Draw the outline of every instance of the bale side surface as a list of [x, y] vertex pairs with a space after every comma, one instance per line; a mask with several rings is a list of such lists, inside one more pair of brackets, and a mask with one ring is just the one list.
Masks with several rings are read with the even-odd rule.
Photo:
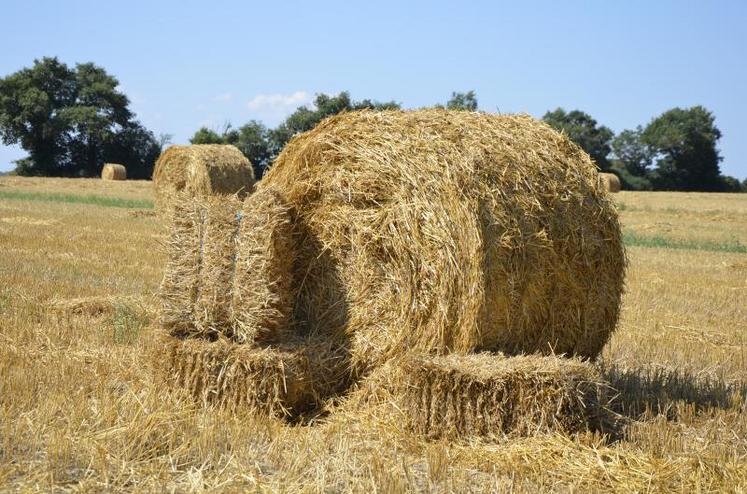
[[189, 146], [172, 146], [162, 153], [155, 165], [153, 176], [153, 182], [157, 209], [162, 210], [171, 206], [175, 191], [187, 190], [191, 196], [200, 197], [211, 195], [227, 195], [238, 194], [241, 198], [250, 193], [255, 180], [252, 166], [248, 159], [233, 145], [191, 145]]
[[243, 409], [270, 416], [285, 417], [298, 414], [315, 408], [325, 399], [346, 384], [347, 367], [344, 353], [340, 349], [329, 346], [326, 342], [316, 343], [307, 341], [277, 348], [258, 348], [243, 344], [238, 344], [223, 340], [212, 342], [195, 338], [181, 339], [164, 336], [156, 360], [158, 378], [171, 388], [184, 390], [195, 399], [206, 405], [213, 405], [233, 410]]
[[205, 335], [230, 334], [233, 324], [233, 319], [231, 307], [233, 297], [234, 279], [237, 267], [237, 238], [240, 226], [240, 214], [242, 201], [236, 196], [216, 196], [193, 200], [198, 203], [203, 215], [203, 239], [199, 246], [191, 247], [200, 249], [202, 261], [200, 265], [196, 297], [194, 306], [195, 324], [199, 334]]
[[409, 349], [427, 354], [466, 353], [485, 350], [512, 353], [541, 352], [596, 357], [617, 324], [626, 261], [617, 214], [606, 190], [599, 184], [597, 169], [587, 154], [561, 134], [531, 117], [423, 109], [419, 111], [350, 112], [329, 118], [310, 131], [292, 139], [263, 179], [263, 185], [281, 192], [293, 211], [297, 252], [293, 275], [298, 291], [294, 319], [302, 331], [353, 343], [354, 360], [362, 372]]
[[621, 191], [621, 184], [620, 180], [617, 175], [610, 173], [599, 173], [599, 178], [604, 187], [607, 191], [612, 193], [616, 193]]
[[102, 170], [101, 178], [105, 180], [126, 180], [127, 175], [125, 166], [118, 164], [106, 163]]
[[527, 356], [505, 357], [492, 354], [474, 354], [431, 357], [410, 355], [391, 362], [380, 368], [367, 378], [344, 406], [347, 412], [357, 416], [386, 420], [429, 438], [491, 436], [523, 436], [552, 432], [572, 433], [602, 429], [611, 423], [608, 408], [608, 387], [593, 367], [578, 360], [549, 356]]
[[201, 265], [203, 259], [201, 246], [204, 240], [204, 221], [205, 211], [202, 204], [183, 194], [172, 199], [170, 230], [165, 246], [165, 251], [167, 260], [158, 293], [160, 302], [159, 323], [173, 336], [195, 336], [208, 337], [197, 328], [194, 315], [195, 303], [199, 287]]
[[233, 325], [232, 338], [240, 342], [251, 341], [268, 343], [281, 341], [289, 335], [294, 302], [292, 272], [294, 257], [291, 216], [288, 206], [277, 192], [261, 187], [245, 200], [241, 215], [241, 224], [237, 242], [237, 262], [232, 301]]

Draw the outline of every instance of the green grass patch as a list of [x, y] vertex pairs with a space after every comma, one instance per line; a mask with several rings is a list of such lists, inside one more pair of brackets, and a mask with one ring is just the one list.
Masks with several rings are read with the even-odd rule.
[[624, 232], [623, 237], [625, 245], [629, 246], [672, 249], [683, 250], [695, 250], [725, 252], [736, 253], [747, 253], [747, 246], [743, 245], [736, 239], [724, 241], [714, 241], [683, 239], [674, 239], [659, 235], [654, 235], [650, 236], [638, 234], [634, 232]]
[[65, 194], [38, 192], [10, 191], [4, 191], [0, 190], [0, 199], [34, 201], [69, 203], [94, 205], [104, 207], [153, 209], [154, 205], [152, 200], [132, 199], [127, 199], [112, 197], [99, 196], [90, 194], [86, 195]]
[[144, 312], [136, 310], [124, 304], [114, 304], [115, 312], [112, 318], [113, 339], [114, 343], [127, 345], [132, 344], [136, 341], [140, 333], [148, 324], [148, 317]]

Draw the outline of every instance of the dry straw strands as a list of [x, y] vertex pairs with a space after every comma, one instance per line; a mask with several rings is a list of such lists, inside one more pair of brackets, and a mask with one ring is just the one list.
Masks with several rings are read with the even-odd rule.
[[174, 336], [187, 336], [213, 339], [221, 335], [237, 342], [260, 343], [282, 342], [289, 334], [294, 301], [291, 288], [292, 242], [290, 213], [281, 198], [273, 190], [259, 189], [243, 203], [237, 196], [195, 198], [183, 192], [175, 199], [169, 239], [166, 245], [168, 261], [160, 291], [162, 307], [160, 324]]
[[125, 166], [120, 164], [106, 163], [103, 167], [101, 177], [104, 180], [126, 180], [127, 174]]
[[342, 406], [343, 413], [352, 414], [356, 421], [367, 418], [388, 423], [430, 438], [484, 436], [528, 436], [540, 433], [557, 432], [571, 433], [600, 430], [613, 425], [612, 414], [608, 409], [608, 387], [590, 364], [574, 359], [534, 355], [507, 357], [491, 354], [474, 354], [431, 357], [408, 355], [390, 362], [373, 373]]
[[[307, 367], [285, 355], [271, 357], [291, 369], [302, 385], [334, 392], [404, 354], [466, 356], [475, 352], [554, 353], [595, 358], [617, 324], [625, 264], [617, 213], [588, 155], [562, 135], [530, 117], [424, 110], [420, 111], [353, 112], [332, 117], [289, 143], [255, 192], [240, 205], [238, 198], [194, 198], [186, 191], [176, 203], [168, 264], [162, 287], [162, 326], [175, 340], [173, 354], [202, 364], [172, 362], [175, 374], [216, 376], [242, 375], [240, 382], [276, 383], [279, 378], [272, 365], [255, 362], [257, 345], [286, 346], [309, 339], [323, 344], [334, 357], [334, 371], [323, 364]], [[240, 402], [253, 402], [217, 376], [209, 394]], [[304, 400], [276, 395], [274, 400], [295, 411]], [[492, 387], [512, 381], [493, 366]], [[193, 346], [211, 357], [188, 357]]]
[[157, 372], [161, 374], [161, 379], [173, 388], [184, 390], [195, 399], [203, 403], [233, 410], [242, 409], [279, 417], [295, 415], [316, 408], [330, 395], [340, 391], [340, 386], [346, 386], [345, 375], [345, 360], [339, 351], [326, 344], [309, 341], [273, 348], [259, 348], [244, 344], [237, 344], [224, 340], [212, 342], [196, 338], [180, 339], [164, 336], [155, 357], [158, 361]]
[[619, 178], [615, 174], [609, 173], [599, 173], [599, 179], [601, 183], [609, 192], [614, 193], [620, 192], [621, 188], [621, 183]]
[[200, 197], [210, 195], [228, 195], [237, 194], [242, 197], [250, 192], [254, 183], [254, 173], [251, 163], [236, 147], [229, 145], [192, 145], [188, 146], [171, 146], [161, 155], [155, 165], [153, 177], [157, 209], [162, 210], [172, 204], [174, 193], [185, 189], [190, 195]]
[[246, 200], [241, 213], [241, 225], [236, 244], [236, 266], [232, 289], [232, 308], [233, 322], [231, 336], [238, 342], [277, 342], [286, 339], [291, 329], [293, 306], [295, 301], [292, 274], [294, 255], [291, 214], [287, 205], [277, 191], [261, 187]]
[[91, 296], [89, 297], [83, 297], [66, 299], [56, 298], [49, 301], [46, 305], [51, 311], [61, 315], [88, 316], [90, 317], [109, 316], [115, 313], [119, 307], [131, 307], [146, 308], [143, 300], [132, 298], [117, 296]]
[[617, 214], [589, 156], [564, 136], [531, 117], [436, 110], [345, 113], [328, 119], [288, 144], [264, 178], [262, 185], [281, 192], [294, 214], [295, 257], [293, 284], [298, 289], [294, 321], [300, 332], [327, 336], [352, 347], [354, 364], [359, 373], [410, 348], [425, 353], [466, 353], [478, 351], [553, 352], [595, 358], [616, 326], [623, 285], [625, 258]]

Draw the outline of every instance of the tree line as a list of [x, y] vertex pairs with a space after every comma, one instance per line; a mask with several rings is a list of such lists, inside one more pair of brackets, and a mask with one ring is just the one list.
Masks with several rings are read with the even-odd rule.
[[[129, 99], [118, 88], [118, 80], [93, 63], [78, 64], [72, 69], [54, 57], [34, 61], [34, 65], [0, 79], [0, 136], [6, 145], [19, 144], [29, 155], [16, 162], [16, 173], [23, 175], [64, 176], [97, 176], [106, 161], [126, 164], [130, 178], [150, 178], [155, 161], [170, 137], [166, 135], [156, 136], [137, 121], [129, 108]], [[602, 170], [619, 175], [625, 189], [640, 190], [724, 191], [747, 191], [747, 179], [741, 182], [720, 172], [722, 158], [716, 146], [721, 136], [712, 113], [701, 105], [688, 108], [674, 108], [652, 119], [647, 125], [624, 130], [617, 134], [583, 111], [559, 108], [546, 113], [542, 118], [546, 123], [563, 132], [587, 152]], [[228, 122], [220, 129], [199, 128], [189, 140], [194, 144], [232, 144], [239, 148], [254, 164], [256, 177], [261, 177], [292, 136], [311, 129], [326, 117], [345, 111], [364, 109], [398, 109], [402, 106], [395, 101], [353, 100], [347, 91], [335, 95], [317, 94], [312, 106], [300, 106], [278, 126], [269, 128], [254, 119], [236, 128]], [[478, 103], [475, 91], [454, 92], [446, 103], [433, 106], [454, 110], [477, 111]]]

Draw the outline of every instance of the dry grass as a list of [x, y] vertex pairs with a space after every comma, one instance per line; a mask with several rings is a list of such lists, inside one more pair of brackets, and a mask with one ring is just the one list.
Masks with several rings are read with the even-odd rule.
[[[424, 441], [415, 434], [399, 433], [386, 424], [354, 422], [342, 418], [309, 418], [311, 424], [288, 426], [282, 421], [196, 406], [191, 400], [155, 385], [147, 369], [156, 338], [149, 325], [164, 261], [157, 244], [167, 239], [154, 217], [132, 216], [127, 210], [83, 204], [0, 199], [0, 427], [0, 491], [238, 492], [245, 491], [324, 492], [470, 491], [653, 492], [745, 492], [747, 488], [747, 283], [747, 254], [629, 247], [630, 265], [620, 327], [603, 352], [600, 371], [621, 392], [616, 410], [631, 420], [620, 441], [610, 443], [593, 434], [543, 434], [531, 437], [468, 442]], [[661, 233], [655, 225], [672, 225], [669, 234], [683, 238], [723, 240], [734, 236], [745, 244], [747, 196], [621, 192], [614, 199], [626, 205], [621, 214], [624, 228], [648, 224], [652, 233]], [[85, 194], [137, 200], [152, 200], [149, 182], [2, 178], [0, 189]], [[68, 313], [50, 309], [51, 301], [97, 296], [125, 302], [112, 313]]]

